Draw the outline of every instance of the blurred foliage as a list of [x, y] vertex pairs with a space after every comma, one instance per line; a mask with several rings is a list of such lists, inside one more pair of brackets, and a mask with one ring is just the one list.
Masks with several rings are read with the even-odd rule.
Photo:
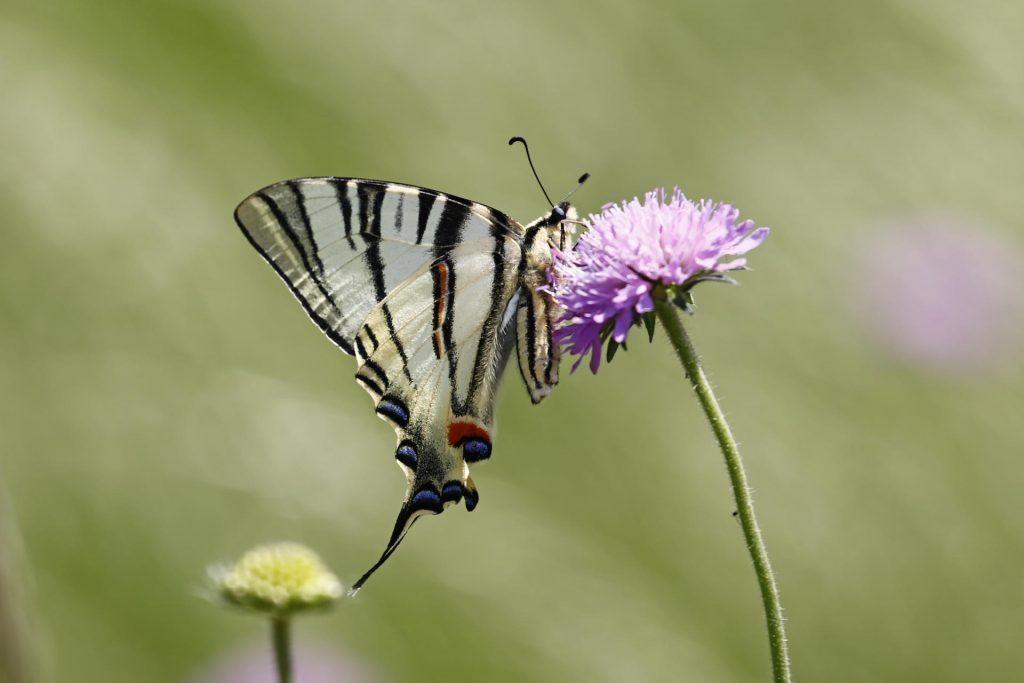
[[[908, 215], [962, 216], [1020, 249], [1024, 174], [1022, 4], [1003, 2], [606, 2], [489, 4], [239, 0], [55, 3], [11, 0], [0, 11], [0, 156], [2, 372], [0, 480], [12, 502], [25, 551], [19, 560], [45, 681], [182, 681], [234, 646], [266, 636], [258, 625], [195, 599], [206, 566], [262, 541], [290, 538], [310, 544], [349, 582], [380, 554], [403, 491], [390, 429], [374, 417], [351, 362], [322, 337], [233, 226], [231, 211], [242, 197], [272, 180], [331, 173], [401, 180], [470, 196], [529, 221], [545, 207], [520, 153], [505, 146], [511, 134], [526, 135], [552, 194], [561, 194], [584, 169], [594, 177], [576, 199], [584, 212], [663, 184], [733, 203], [774, 232], [736, 288], [704, 287], [690, 327], [741, 439], [786, 606], [799, 681], [1010, 681], [1021, 671], [1024, 449], [1024, 382], [1017, 337], [969, 373], [897, 359], [867, 333], [856, 314], [859, 262], [876, 247], [874, 226]], [[720, 457], [662, 335], [650, 346], [638, 341], [597, 377], [577, 371], [538, 409], [511, 374], [502, 390], [495, 457], [476, 472], [482, 506], [423, 522], [369, 587], [330, 616], [302, 621], [297, 638], [348, 653], [391, 681], [753, 681], [767, 679], [768, 654], [756, 586], [735, 522]]]

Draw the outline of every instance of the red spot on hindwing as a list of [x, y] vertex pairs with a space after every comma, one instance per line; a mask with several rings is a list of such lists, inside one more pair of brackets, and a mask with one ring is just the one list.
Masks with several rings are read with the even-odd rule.
[[485, 429], [471, 422], [457, 421], [450, 423], [448, 429], [448, 442], [450, 446], [455, 446], [463, 440], [467, 438], [478, 438], [490, 444], [490, 435]]

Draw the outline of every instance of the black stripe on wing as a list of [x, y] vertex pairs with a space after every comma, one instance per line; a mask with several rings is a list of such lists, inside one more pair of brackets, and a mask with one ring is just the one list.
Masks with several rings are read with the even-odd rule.
[[[361, 231], [380, 235], [380, 230], [372, 229], [381, 225], [379, 221], [375, 224], [372, 219], [375, 208], [378, 212], [383, 203], [376, 206], [362, 201], [362, 192], [369, 196], [379, 192], [400, 192], [411, 198], [416, 197], [416, 205], [410, 208], [416, 219], [416, 238], [406, 238], [411, 243], [445, 244], [436, 237], [441, 224], [432, 226], [430, 219], [432, 210], [437, 201], [443, 201], [468, 210], [467, 217], [475, 217], [493, 226], [497, 233], [521, 243], [524, 227], [505, 213], [490, 206], [455, 195], [429, 188], [405, 183], [368, 179], [337, 177], [305, 177], [273, 184], [260, 191], [267, 192], [274, 190], [276, 186], [285, 183], [325, 182], [334, 187], [344, 219], [346, 236], [351, 234], [353, 219], [361, 224]], [[349, 183], [355, 184], [356, 196], [351, 196]], [[360, 206], [352, 207], [353, 201]], [[365, 210], [365, 221], [361, 220]], [[400, 230], [396, 223], [396, 233]], [[403, 223], [405, 210], [403, 207]]]
[[[384, 324], [375, 331], [393, 338], [403, 361], [405, 375], [409, 379], [408, 358], [385, 298], [403, 277], [389, 278], [382, 243], [396, 242], [409, 245], [420, 244], [439, 261], [464, 240], [494, 239], [497, 259], [506, 240], [521, 246], [525, 229], [501, 211], [465, 199], [426, 188], [374, 180], [323, 177], [286, 180], [266, 187], [244, 200], [235, 211], [235, 220], [250, 243], [284, 281], [319, 328], [346, 353], [355, 354], [354, 340], [367, 304], [383, 304]], [[339, 289], [334, 277], [349, 261], [339, 261], [339, 249], [347, 249], [355, 260], [363, 260], [369, 295], [364, 303], [346, 298], [350, 289]], [[446, 294], [445, 317], [440, 327], [447, 342], [452, 338], [456, 273], [451, 272]], [[457, 354], [453, 343], [444, 344], [452, 361], [450, 371], [454, 377]], [[398, 234], [403, 222], [409, 225], [403, 237]], [[252, 223], [261, 213], [260, 224]]]
[[491, 365], [491, 360], [497, 351], [497, 340], [498, 325], [508, 303], [505, 290], [506, 283], [505, 241], [496, 236], [495, 245], [492, 254], [494, 265], [491, 293], [491, 305], [481, 333], [470, 384], [466, 394], [468, 401], [472, 401], [478, 394]]
[[[351, 249], [355, 250], [356, 246], [351, 236], [352, 228], [352, 208], [348, 193], [348, 185], [343, 179], [333, 178], [326, 181], [335, 189], [335, 195], [339, 204], [343, 222], [345, 239], [346, 239]], [[290, 181], [297, 183], [298, 181]]]
[[[364, 255], [366, 265], [372, 279], [376, 301], [381, 306], [389, 336], [402, 360], [403, 373], [411, 383], [412, 377], [408, 366], [409, 362], [403, 345], [396, 331], [392, 315], [389, 306], [384, 300], [387, 294], [385, 283], [385, 265], [381, 257], [380, 239], [370, 241]], [[384, 190], [377, 190], [372, 196], [368, 193], [360, 191], [360, 225], [365, 227], [369, 216], [369, 230], [376, 230], [376, 234], [367, 231], [368, 235], [380, 237], [381, 206], [384, 196]]]
[[[346, 340], [322, 317], [314, 309], [292, 281], [263, 248], [245, 226], [239, 215], [240, 204], [234, 214], [235, 221], [247, 240], [260, 255], [286, 284], [307, 314], [328, 338], [347, 354], [354, 355], [354, 350], [351, 344]], [[285, 232], [293, 242], [307, 270], [313, 272], [309, 265], [309, 258], [280, 208], [263, 190], [253, 195], [263, 201], [268, 207]], [[318, 282], [318, 288], [332, 307], [337, 308], [334, 302], [324, 289], [322, 283]]]
[[418, 210], [417, 229], [416, 244], [421, 244], [427, 228], [430, 213], [432, 209], [433, 205], [440, 193], [426, 192], [421, 191], [418, 196]]
[[451, 252], [460, 241], [464, 227], [470, 216], [470, 207], [453, 201], [446, 201], [435, 231], [435, 242], [434, 253], [438, 259], [444, 259], [449, 267], [444, 269], [448, 281], [442, 289], [444, 298], [441, 325], [441, 334], [448, 361], [448, 371], [453, 409], [456, 414], [464, 411], [464, 406], [454, 405], [458, 402], [457, 381], [458, 354], [453, 336], [457, 276], [455, 268], [449, 257]]
[[365, 332], [372, 345], [372, 350], [377, 350], [379, 343], [375, 335], [370, 327], [367, 325], [362, 328]]

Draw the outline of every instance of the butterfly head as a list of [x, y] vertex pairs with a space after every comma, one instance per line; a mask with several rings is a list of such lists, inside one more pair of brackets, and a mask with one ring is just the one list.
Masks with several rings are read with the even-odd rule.
[[547, 221], [548, 225], [557, 225], [567, 219], [574, 220], [576, 215], [575, 209], [568, 201], [564, 201], [551, 208]]
[[579, 221], [577, 210], [567, 201], [563, 201], [552, 208], [547, 218], [548, 238], [550, 245], [563, 251], [572, 247], [574, 230], [574, 226]]

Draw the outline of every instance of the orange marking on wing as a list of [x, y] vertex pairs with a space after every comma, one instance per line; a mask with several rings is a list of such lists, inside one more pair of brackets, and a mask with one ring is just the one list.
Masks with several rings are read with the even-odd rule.
[[434, 332], [435, 346], [438, 352], [438, 359], [444, 350], [443, 339], [441, 333], [447, 300], [448, 272], [447, 265], [442, 262], [437, 265], [439, 284], [439, 295], [435, 310]]
[[490, 435], [486, 430], [471, 422], [464, 422], [456, 421], [450, 423], [448, 429], [448, 441], [449, 445], [454, 446], [464, 439], [470, 437], [479, 438], [490, 444]]

